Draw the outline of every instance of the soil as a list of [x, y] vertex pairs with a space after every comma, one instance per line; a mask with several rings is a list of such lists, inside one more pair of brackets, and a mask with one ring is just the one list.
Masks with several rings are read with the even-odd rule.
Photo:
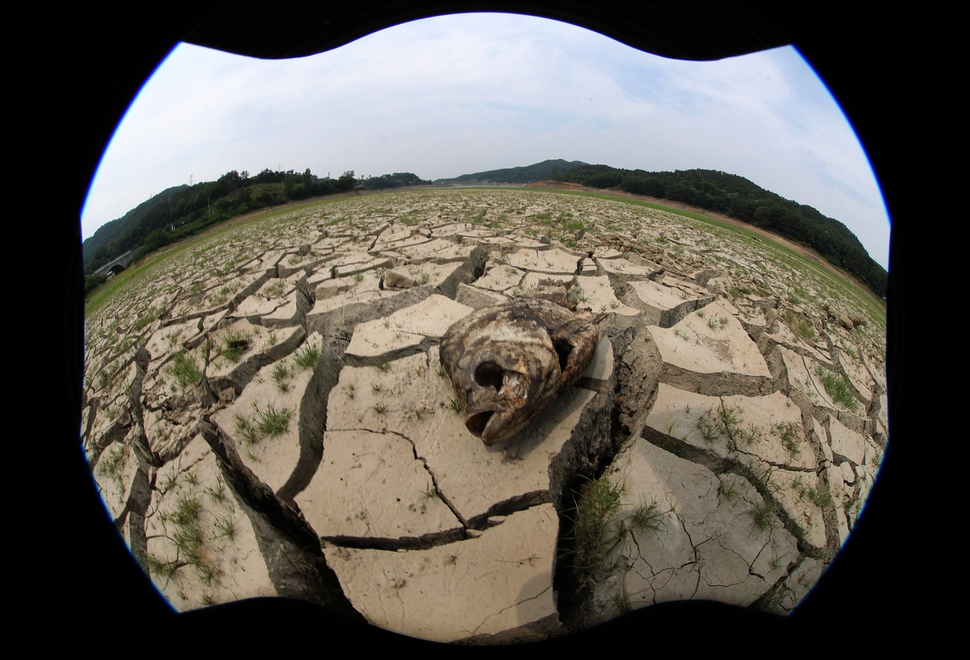
[[768, 238], [810, 260], [844, 281], [848, 282], [867, 292], [885, 308], [885, 303], [869, 287], [853, 276], [827, 262], [818, 252], [781, 236], [720, 213], [714, 212], [675, 201], [643, 195], [638, 195], [615, 189], [597, 189], [570, 182], [558, 182], [549, 180], [530, 183], [523, 187], [533, 189], [565, 190], [577, 192], [604, 193], [619, 197], [652, 203], [696, 213], [710, 217], [762, 237]]

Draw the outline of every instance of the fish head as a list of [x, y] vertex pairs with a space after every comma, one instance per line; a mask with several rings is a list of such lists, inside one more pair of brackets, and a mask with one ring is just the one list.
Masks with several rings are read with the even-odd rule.
[[451, 379], [461, 404], [467, 429], [487, 445], [505, 442], [522, 430], [538, 413], [584, 372], [589, 363], [598, 338], [598, 329], [586, 320], [579, 323], [574, 315], [559, 305], [541, 300], [523, 300], [477, 311], [454, 324], [443, 337], [440, 350], [442, 364]]

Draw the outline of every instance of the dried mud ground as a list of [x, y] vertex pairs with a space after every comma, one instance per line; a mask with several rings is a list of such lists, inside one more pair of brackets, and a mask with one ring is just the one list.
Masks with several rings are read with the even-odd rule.
[[[217, 231], [138, 266], [86, 319], [84, 406], [80, 438], [109, 514], [159, 591], [179, 612], [255, 596], [289, 596], [318, 603], [389, 630], [434, 641], [488, 644], [537, 640], [587, 628], [632, 609], [672, 600], [706, 599], [786, 614], [808, 593], [849, 535], [873, 484], [887, 440], [884, 309], [866, 293], [769, 239], [627, 200], [521, 189], [426, 189], [348, 197], [270, 212]], [[438, 341], [450, 325], [471, 311], [522, 295], [548, 280], [570, 281], [582, 305], [598, 316], [601, 338], [589, 371], [513, 440], [488, 447], [466, 430], [450, 383], [438, 360]]]

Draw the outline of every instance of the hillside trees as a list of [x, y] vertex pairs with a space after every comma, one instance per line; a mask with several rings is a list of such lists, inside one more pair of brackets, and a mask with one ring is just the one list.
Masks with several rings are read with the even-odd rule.
[[335, 185], [336, 190], [340, 192], [348, 192], [353, 190], [357, 187], [358, 183], [355, 178], [355, 174], [353, 170], [345, 171], [338, 179]]

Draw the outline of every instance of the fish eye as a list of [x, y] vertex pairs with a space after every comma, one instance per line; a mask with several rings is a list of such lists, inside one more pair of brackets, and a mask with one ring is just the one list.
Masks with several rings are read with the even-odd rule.
[[483, 387], [493, 387], [498, 392], [501, 388], [505, 371], [501, 366], [491, 361], [486, 361], [479, 364], [475, 371], [474, 378], [476, 383]]

